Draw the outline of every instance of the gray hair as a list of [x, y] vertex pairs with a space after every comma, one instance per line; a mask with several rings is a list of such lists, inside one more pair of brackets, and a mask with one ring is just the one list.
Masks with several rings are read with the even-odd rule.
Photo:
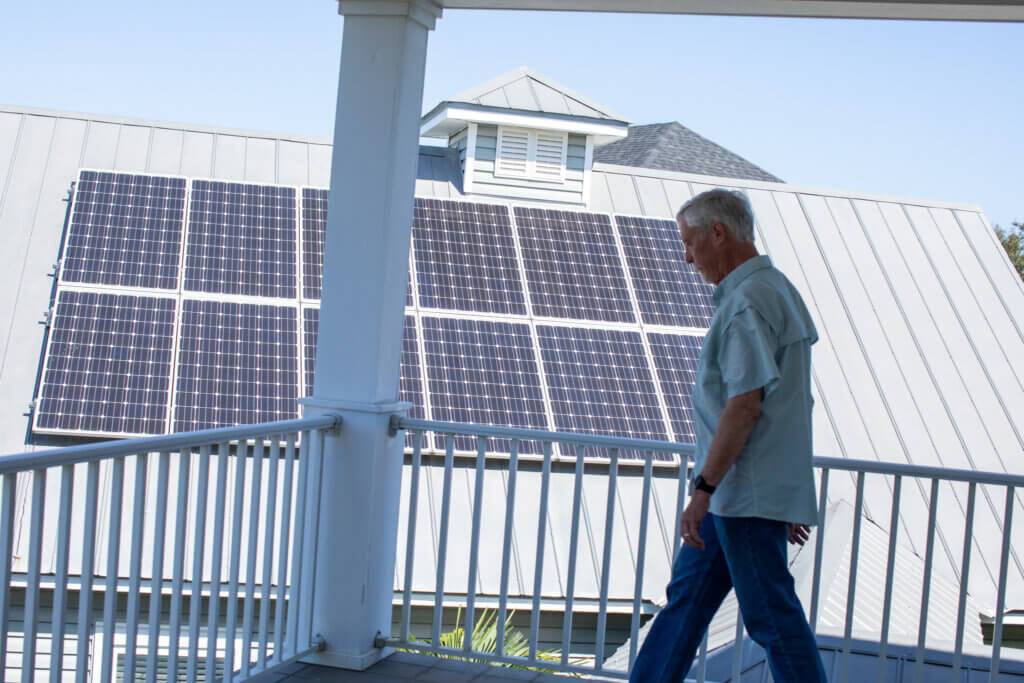
[[676, 216], [677, 221], [684, 220], [687, 226], [697, 229], [702, 236], [706, 235], [712, 223], [720, 222], [734, 238], [742, 241], [753, 242], [754, 238], [752, 208], [746, 195], [741, 192], [717, 188], [699, 194], [683, 204]]

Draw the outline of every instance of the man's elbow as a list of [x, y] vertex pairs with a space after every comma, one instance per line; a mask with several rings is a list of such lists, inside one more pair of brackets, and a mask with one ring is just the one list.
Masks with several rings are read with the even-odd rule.
[[760, 418], [762, 410], [762, 399], [763, 389], [758, 389], [735, 397], [729, 402], [734, 404], [732, 407], [738, 420], [747, 424], [753, 424]]

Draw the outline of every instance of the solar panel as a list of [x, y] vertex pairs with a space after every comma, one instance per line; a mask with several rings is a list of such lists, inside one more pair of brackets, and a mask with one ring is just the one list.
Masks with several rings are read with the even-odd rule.
[[181, 244], [184, 223], [185, 179], [134, 174], [87, 171], [82, 170], [75, 188], [74, 202], [62, 262], [61, 281], [148, 288], [176, 289], [178, 284]]
[[77, 291], [61, 289], [58, 294], [54, 317], [49, 330], [48, 347], [37, 407], [35, 429], [45, 431], [143, 435], [164, 433], [166, 426], [174, 330], [175, 300], [168, 298]]
[[[311, 300], [320, 300], [322, 287], [323, 257], [326, 233], [328, 200], [328, 190], [312, 188], [303, 188], [301, 204], [303, 292], [302, 297]], [[411, 282], [407, 281], [407, 289], [406, 306], [413, 306]]]
[[533, 313], [538, 316], [617, 322], [635, 322], [635, 315], [613, 233], [610, 219], [607, 215], [518, 207], [514, 207], [514, 215], [520, 239]]
[[430, 199], [416, 199], [412, 234], [420, 307], [506, 314], [526, 314], [526, 309], [508, 207], [499, 205]]
[[313, 396], [317, 346], [318, 336], [319, 308], [303, 308], [303, 340], [304, 362], [304, 381], [305, 391], [304, 396]]
[[193, 180], [191, 193], [184, 279], [184, 287], [188, 291], [246, 295], [273, 298], [296, 298], [296, 196], [294, 188], [201, 180]]
[[648, 333], [648, 341], [654, 361], [676, 441], [693, 443], [695, 439], [692, 410], [692, 396], [699, 359], [704, 337], [685, 335]]
[[[538, 325], [537, 331], [555, 426], [558, 431], [582, 432], [645, 439], [665, 440], [668, 436], [640, 334], [629, 331]], [[672, 460], [671, 455], [661, 459]]]
[[328, 190], [309, 188], [303, 188], [301, 204], [303, 284], [303, 298], [319, 300], [321, 296], [323, 256], [326, 230], [327, 216]]
[[[421, 322], [432, 416], [436, 420], [537, 429], [547, 429], [546, 411], [529, 326], [523, 323], [424, 317]], [[476, 441], [471, 437], [456, 437], [456, 449], [476, 451]], [[508, 452], [510, 445], [508, 440], [491, 440], [488, 452]], [[525, 443], [520, 446], [523, 453], [539, 453], [538, 445]], [[445, 446], [440, 436], [435, 446], [440, 449]]]
[[618, 227], [643, 321], [650, 324], [703, 328], [707, 328], [714, 311], [712, 296], [713, 288], [704, 281], [696, 269], [687, 264], [677, 225], [674, 221], [658, 219], [616, 216], [615, 220]]
[[183, 303], [175, 396], [174, 431], [178, 432], [226, 426], [290, 419], [298, 416], [298, 336], [296, 307], [186, 299]]

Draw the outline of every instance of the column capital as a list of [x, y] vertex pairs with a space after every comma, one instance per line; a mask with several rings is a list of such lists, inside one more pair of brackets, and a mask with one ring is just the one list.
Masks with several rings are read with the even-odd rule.
[[338, 0], [339, 14], [346, 16], [405, 16], [424, 26], [428, 30], [433, 30], [437, 19], [441, 18], [444, 9], [439, 3], [432, 0]]

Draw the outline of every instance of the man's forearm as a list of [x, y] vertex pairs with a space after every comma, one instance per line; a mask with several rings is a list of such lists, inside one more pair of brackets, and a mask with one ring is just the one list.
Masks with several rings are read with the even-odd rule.
[[710, 485], [717, 486], [731, 467], [744, 447], [760, 415], [762, 389], [735, 397], [727, 402], [712, 440], [704, 467], [700, 474]]

